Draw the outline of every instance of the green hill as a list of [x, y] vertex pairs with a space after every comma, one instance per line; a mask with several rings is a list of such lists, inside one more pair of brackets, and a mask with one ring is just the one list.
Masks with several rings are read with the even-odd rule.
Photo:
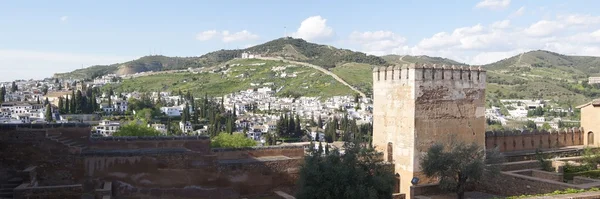
[[112, 73], [118, 74], [120, 75], [151, 71], [159, 71], [183, 69], [190, 67], [195, 68], [210, 64], [208, 61], [193, 57], [177, 57], [155, 56], [146, 56], [135, 60], [123, 63], [119, 63], [110, 65], [99, 65], [81, 69], [66, 73], [60, 73], [54, 74], [54, 78], [63, 78], [86, 79], [92, 79], [96, 77]]
[[467, 65], [450, 59], [438, 57], [431, 57], [424, 55], [419, 56], [401, 55], [386, 55], [381, 57], [389, 63], [400, 64], [418, 63], [433, 64], [459, 65]]
[[[118, 92], [129, 92], [136, 91], [143, 92], [176, 91], [189, 91], [199, 96], [205, 93], [212, 96], [220, 96], [234, 92], [250, 89], [265, 87], [270, 87], [274, 90], [281, 89], [277, 94], [279, 96], [314, 96], [329, 97], [337, 95], [350, 95], [354, 93], [350, 88], [340, 83], [328, 75], [309, 67], [297, 66], [291, 66], [285, 62], [251, 59], [238, 59], [230, 61], [226, 66], [218, 68], [214, 73], [208, 72], [195, 74], [187, 72], [167, 73], [146, 76], [124, 80], [121, 84], [106, 85], [103, 89], [107, 89], [111, 87]], [[285, 78], [281, 75], [285, 73]]]
[[508, 98], [515, 98], [532, 99], [534, 98], [554, 100], [559, 103], [565, 105], [575, 105], [583, 103], [594, 98], [600, 97], [600, 90], [596, 87], [587, 84], [587, 77], [599, 75], [600, 69], [600, 57], [578, 56], [569, 56], [551, 52], [538, 50], [525, 53], [483, 66], [488, 70], [488, 86], [487, 91], [489, 99]]
[[101, 66], [94, 66], [77, 70], [67, 73], [55, 74], [54, 78], [74, 78], [78, 79], [93, 78], [107, 74], [114, 73], [122, 75], [125, 74], [132, 74], [140, 72], [173, 70], [190, 68], [197, 68], [215, 66], [222, 64], [235, 58], [240, 57], [243, 52], [269, 57], [281, 57], [290, 60], [305, 62], [321, 66], [327, 68], [332, 68], [339, 64], [350, 63], [360, 63], [376, 65], [387, 65], [388, 63], [383, 59], [379, 57], [365, 54], [344, 49], [340, 49], [330, 46], [310, 43], [302, 39], [298, 39], [287, 37], [274, 40], [244, 49], [230, 50], [220, 50], [208, 53], [199, 57], [186, 57], [146, 56], [139, 59], [120, 64], [116, 64]]
[[[497, 103], [497, 99], [545, 99], [552, 100], [565, 107], [569, 105], [573, 106], [584, 103], [592, 99], [600, 97], [600, 85], [587, 85], [587, 76], [600, 76], [600, 57], [578, 56], [568, 56], [546, 51], [532, 51], [526, 53], [498, 61], [484, 66], [488, 71], [487, 88], [487, 99], [490, 104]], [[368, 65], [341, 65], [331, 70], [349, 83], [368, 93], [371, 93], [372, 82], [372, 76]], [[388, 62], [396, 64], [419, 63], [456, 65], [466, 65], [459, 62], [445, 58], [422, 56], [385, 55], [381, 57]]]

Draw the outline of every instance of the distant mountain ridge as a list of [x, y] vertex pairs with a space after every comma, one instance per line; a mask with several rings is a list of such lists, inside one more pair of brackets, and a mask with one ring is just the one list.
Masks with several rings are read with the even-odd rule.
[[131, 61], [120, 64], [116, 64], [90, 67], [76, 70], [68, 73], [55, 74], [54, 78], [92, 78], [111, 73], [122, 74], [131, 74], [140, 72], [172, 70], [213, 66], [224, 63], [240, 56], [243, 52], [270, 57], [281, 57], [285, 59], [309, 63], [321, 66], [327, 68], [331, 68], [346, 63], [361, 63], [373, 65], [386, 65], [390, 63], [380, 57], [344, 49], [340, 49], [330, 46], [311, 43], [304, 40], [289, 37], [285, 37], [247, 48], [243, 49], [227, 50], [220, 50], [208, 53], [198, 57], [185, 57], [147, 56]]
[[[311, 43], [301, 39], [287, 37], [274, 40], [258, 45], [243, 49], [227, 50], [220, 50], [208, 53], [198, 57], [182, 57], [148, 56], [135, 60], [123, 63], [101, 66], [95, 66], [55, 75], [60, 78], [91, 78], [111, 73], [126, 74], [149, 71], [157, 71], [220, 66], [240, 56], [244, 52], [267, 57], [279, 57], [289, 60], [309, 63], [323, 67], [331, 71], [348, 83], [366, 93], [370, 93], [372, 89], [372, 79], [371, 70], [373, 66], [401, 65], [411, 63], [418, 63], [456, 65], [468, 65], [449, 59], [440, 57], [400, 55], [387, 55], [379, 57], [345, 49], [341, 49], [330, 46]], [[524, 53], [482, 66], [488, 71], [488, 78], [487, 97], [488, 101], [510, 98], [535, 99], [552, 99], [564, 104], [571, 105], [584, 102], [591, 99], [600, 97], [600, 89], [585, 83], [588, 76], [600, 76], [600, 57], [582, 56], [570, 56], [542, 50], [537, 50]]]

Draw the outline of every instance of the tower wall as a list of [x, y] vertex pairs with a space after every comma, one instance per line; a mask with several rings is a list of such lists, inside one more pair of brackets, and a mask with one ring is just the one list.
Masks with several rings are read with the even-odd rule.
[[420, 172], [419, 160], [432, 144], [439, 142], [447, 143], [451, 135], [455, 135], [457, 139], [467, 142], [475, 142], [485, 147], [485, 88], [486, 74], [484, 70], [477, 68], [451, 66], [419, 65], [412, 64], [399, 67], [374, 68], [373, 73], [373, 96], [374, 100], [373, 121], [373, 145], [380, 151], [384, 153], [384, 159], [394, 163], [396, 173], [400, 175], [400, 189], [402, 193], [410, 194], [411, 179], [415, 176], [419, 177], [422, 183], [427, 181]]

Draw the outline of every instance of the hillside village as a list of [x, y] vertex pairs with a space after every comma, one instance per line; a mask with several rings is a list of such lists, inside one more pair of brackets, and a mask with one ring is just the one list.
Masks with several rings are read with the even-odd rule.
[[[190, 98], [188, 94], [172, 92], [129, 92], [115, 93], [102, 88], [107, 85], [117, 85], [125, 79], [175, 72], [182, 73], [219, 73], [227, 76], [241, 64], [233, 64], [205, 70], [194, 69], [154, 72], [145, 72], [123, 75], [109, 74], [85, 81], [81, 79], [60, 79], [50, 78], [43, 80], [36, 80], [5, 82], [0, 85], [6, 89], [0, 113], [0, 123], [40, 123], [49, 122], [63, 123], [76, 121], [94, 124], [94, 135], [99, 136], [112, 136], [125, 123], [142, 110], [129, 107], [131, 100], [142, 100], [146, 97], [158, 107], [145, 107], [155, 109], [161, 114], [155, 114], [146, 122], [147, 126], [156, 130], [162, 135], [209, 135], [210, 123], [186, 120], [182, 120], [182, 114], [195, 114], [200, 107], [192, 107], [193, 101], [202, 100], [208, 96], [194, 96]], [[275, 132], [275, 127], [282, 114], [298, 116], [303, 122], [301, 128], [312, 136], [312, 140], [323, 140], [326, 124], [314, 126], [318, 119], [325, 123], [335, 118], [347, 117], [358, 125], [372, 123], [372, 99], [355, 96], [334, 96], [330, 98], [312, 97], [276, 97], [281, 88], [274, 87], [273, 82], [261, 82], [247, 84], [248, 89], [221, 96], [210, 97], [215, 101], [220, 103], [227, 113], [236, 112], [233, 131], [243, 133], [249, 138], [263, 145], [268, 134]], [[578, 126], [579, 121], [571, 119], [577, 117], [578, 111], [572, 108], [564, 109], [548, 100], [501, 99], [485, 110], [488, 121], [488, 130], [523, 129], [534, 129], [547, 130]], [[97, 105], [85, 114], [61, 111], [62, 101], [72, 99], [76, 92], [86, 93]], [[271, 68], [281, 78], [294, 78], [296, 73], [286, 74], [285, 69], [295, 65], [283, 65]], [[240, 59], [250, 59], [259, 56], [244, 52]], [[46, 113], [46, 105], [50, 105], [51, 115]], [[265, 63], [253, 63], [252, 66], [261, 66]], [[244, 72], [234, 78], [244, 78]], [[53, 118], [47, 118], [48, 114]]]
[[[19, 81], [2, 83], [3, 88], [9, 88], [2, 104], [0, 123], [55, 123], [84, 122], [94, 125], [93, 136], [111, 136], [117, 132], [123, 124], [134, 118], [141, 110], [130, 106], [132, 100], [140, 101], [146, 98], [152, 102], [156, 102], [155, 107], [145, 107], [155, 109], [161, 112], [146, 122], [147, 126], [154, 129], [164, 136], [171, 135], [209, 135], [210, 123], [185, 120], [181, 118], [188, 106], [187, 114], [198, 112], [199, 107], [193, 107], [194, 102], [204, 100], [208, 96], [195, 96], [190, 98], [188, 94], [169, 92], [128, 92], [116, 93], [111, 90], [102, 92], [101, 89], [104, 85], [119, 84], [122, 79], [134, 78], [141, 75], [153, 75], [145, 72], [141, 74], [125, 75], [108, 74], [89, 81], [75, 79], [54, 79]], [[261, 144], [265, 143], [266, 135], [275, 131], [275, 127], [282, 115], [296, 116], [303, 121], [301, 127], [312, 140], [325, 140], [324, 130], [327, 122], [335, 118], [347, 118], [359, 125], [372, 123], [372, 103], [370, 99], [361, 98], [357, 95], [351, 96], [336, 96], [324, 99], [317, 97], [278, 97], [274, 95], [281, 89], [273, 88], [273, 83], [265, 82], [263, 83], [250, 83], [247, 90], [243, 90], [220, 97], [210, 97], [216, 102], [220, 102], [225, 111], [236, 113], [234, 132], [244, 133], [246, 137], [254, 140]], [[69, 100], [73, 101], [75, 93], [90, 93], [90, 89], [94, 96], [88, 95], [96, 102], [91, 104], [97, 104], [93, 111], [82, 113], [65, 112], [64, 103]], [[195, 73], [199, 72], [228, 74], [231, 69], [239, 65], [234, 64], [227, 67], [222, 67], [216, 70], [198, 71], [190, 69], [184, 72]], [[283, 71], [288, 67], [295, 67], [292, 65], [284, 65], [272, 68], [281, 77], [295, 77], [295, 73], [287, 74]], [[52, 118], [45, 118], [47, 105], [50, 107]], [[324, 123], [317, 127], [316, 122]], [[177, 128], [169, 127], [172, 123]], [[261, 66], [261, 62], [253, 65]], [[13, 83], [16, 89], [12, 91]]]

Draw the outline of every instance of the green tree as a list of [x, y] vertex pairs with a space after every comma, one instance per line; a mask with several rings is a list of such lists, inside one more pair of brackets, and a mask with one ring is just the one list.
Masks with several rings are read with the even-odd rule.
[[252, 139], [247, 138], [244, 134], [239, 133], [231, 134], [223, 132], [221, 132], [216, 136], [212, 138], [211, 143], [211, 147], [214, 148], [240, 148], [256, 146], [256, 142]]
[[445, 150], [445, 144], [437, 143], [431, 146], [428, 150], [427, 154], [421, 159], [420, 164], [423, 172], [426, 176], [431, 178], [435, 177], [439, 177], [439, 187], [444, 190], [456, 193], [458, 199], [464, 198], [464, 193], [468, 184], [473, 183], [477, 183], [482, 177], [485, 174], [495, 175], [499, 173], [500, 169], [499, 165], [503, 162], [503, 158], [497, 150], [490, 150], [487, 154], [484, 148], [474, 143], [469, 144], [456, 140], [452, 137], [448, 150]]
[[134, 116], [136, 119], [141, 120], [145, 122], [151, 122], [153, 118], [161, 115], [161, 112], [155, 109], [145, 108], [144, 109], [138, 110], [137, 110], [135, 115]]
[[49, 104], [46, 105], [45, 116], [45, 121], [49, 122], [53, 121], [52, 112], [51, 105]]
[[544, 130], [547, 130], [545, 131], [552, 129], [552, 128], [548, 123], [544, 123], [541, 128]]
[[159, 136], [160, 132], [153, 128], [147, 126], [147, 123], [140, 121], [133, 121], [121, 126], [119, 130], [115, 133], [114, 132], [113, 136]]
[[18, 88], [15, 82], [13, 80], [11, 87], [11, 92], [13, 93], [19, 90], [18, 89]]
[[69, 114], [71, 113], [70, 110], [70, 103], [68, 95], [67, 95], [65, 100], [64, 107], [65, 111], [64, 109], [65, 114]]
[[344, 146], [345, 151], [342, 155], [337, 148], [330, 150], [326, 144], [325, 150], [329, 152], [324, 156], [322, 144], [317, 150], [310, 146], [309, 153], [305, 158], [300, 170], [300, 175], [298, 183], [299, 189], [295, 198], [302, 199], [339, 198], [352, 199], [391, 199], [392, 196], [395, 177], [392, 168], [384, 164], [381, 158], [382, 154], [376, 151], [372, 148], [364, 148], [357, 142], [347, 142]]
[[41, 90], [44, 96], [45, 95], [48, 93], [48, 87], [45, 85], [44, 85]]
[[6, 89], [4, 86], [0, 88], [0, 103], [5, 102], [6, 90]]
[[530, 129], [530, 130], [537, 129], [537, 126], [534, 121], [530, 120], [528, 120], [525, 124], [525, 128]]
[[64, 110], [64, 102], [63, 97], [59, 97], [58, 108], [60, 114], [64, 114], [65, 113]]

